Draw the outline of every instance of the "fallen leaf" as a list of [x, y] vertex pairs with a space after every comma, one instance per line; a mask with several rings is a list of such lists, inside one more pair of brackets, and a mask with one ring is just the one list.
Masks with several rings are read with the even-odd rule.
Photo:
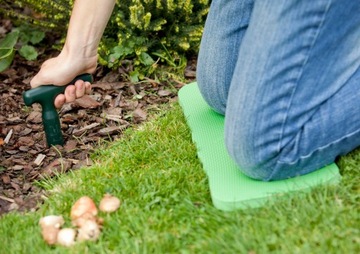
[[56, 174], [63, 173], [67, 172], [71, 167], [72, 164], [70, 160], [60, 158], [55, 160], [51, 163], [41, 172], [40, 177], [42, 178], [46, 178], [55, 176]]
[[32, 146], [34, 144], [34, 140], [33, 137], [29, 136], [26, 136], [18, 138], [17, 143], [18, 146], [24, 146], [22, 145]]
[[9, 184], [11, 181], [9, 175], [5, 175], [7, 174], [1, 176], [3, 184], [4, 183], [5, 184]]
[[67, 141], [64, 147], [65, 150], [69, 151], [73, 150], [77, 148], [77, 141], [75, 140], [70, 140], [68, 141]]
[[101, 104], [90, 96], [88, 95], [86, 95], [82, 97], [75, 100], [75, 102], [73, 103], [82, 108], [86, 108], [91, 109], [99, 107]]
[[145, 111], [140, 108], [137, 108], [133, 113], [133, 115], [134, 121], [138, 123], [146, 120], [147, 119], [147, 115]]
[[27, 122], [38, 123], [42, 123], [42, 113], [39, 111], [32, 111], [29, 115], [26, 120]]
[[158, 95], [164, 97], [164, 96], [168, 96], [172, 94], [172, 92], [168, 90], [159, 90], [158, 93]]
[[104, 128], [98, 131], [100, 132], [97, 132], [101, 135], [105, 136], [106, 135], [111, 135], [115, 133], [121, 132], [122, 131], [128, 127], [128, 125], [123, 125], [121, 126], [115, 126]]

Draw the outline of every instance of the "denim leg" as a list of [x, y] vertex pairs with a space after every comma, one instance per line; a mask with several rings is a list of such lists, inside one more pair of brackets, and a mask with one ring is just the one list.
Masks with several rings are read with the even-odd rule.
[[226, 103], [230, 84], [236, 62], [237, 62], [239, 49], [244, 33], [248, 25], [253, 6], [254, 0], [213, 0], [207, 18], [202, 38], [198, 60], [197, 73], [197, 81], [201, 92], [204, 98], [211, 107], [216, 111], [223, 114], [225, 113]]
[[321, 0], [313, 1], [283, 0], [260, 0], [255, 2], [250, 22], [242, 41], [238, 58], [232, 77], [227, 101], [225, 119], [225, 138], [228, 150], [231, 156], [248, 176], [266, 181], [287, 178], [308, 173], [333, 162], [338, 155], [344, 154], [359, 146], [360, 142], [360, 23], [360, 1], [346, 0]]

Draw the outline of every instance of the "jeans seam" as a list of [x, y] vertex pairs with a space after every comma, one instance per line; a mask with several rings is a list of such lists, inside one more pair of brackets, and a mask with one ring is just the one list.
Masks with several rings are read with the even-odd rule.
[[307, 63], [310, 56], [310, 53], [316, 42], [320, 33], [321, 27], [322, 29], [327, 14], [330, 8], [331, 2], [331, 0], [329, 0], [329, 1], [322, 15], [322, 19], [320, 21], [318, 25], [317, 31], [311, 44], [309, 47], [307, 56], [304, 61], [301, 67], [301, 70], [298, 75], [295, 82], [295, 87], [293, 91], [287, 107], [286, 113], [285, 113], [280, 134], [280, 138], [278, 147], [278, 151], [281, 152], [282, 148], [282, 147], [284, 147], [283, 143], [282, 145], [284, 132], [289, 113], [293, 100], [294, 94], [295, 94], [298, 83], [303, 73], [304, 67]]
[[[286, 162], [279, 159], [278, 162], [283, 164], [287, 163], [292, 165], [296, 163], [301, 159], [308, 158], [318, 151], [326, 148], [335, 143], [340, 142], [344, 139], [346, 139], [355, 134], [360, 133], [360, 129], [350, 133], [345, 136], [342, 137], [327, 144], [317, 148], [311, 152], [307, 155], [299, 157], [299, 159], [291, 162]], [[359, 70], [360, 72], [360, 66], [358, 66], [358, 67], [354, 72], [348, 79], [348, 80], [352, 78]], [[315, 111], [313, 115], [316, 114], [317, 111]], [[331, 99], [332, 97], [328, 98]]]
[[299, 158], [295, 160], [290, 162], [286, 162], [284, 161], [278, 160], [278, 163], [281, 164], [293, 165], [297, 163], [298, 163], [298, 161], [309, 158], [314, 154], [318, 152], [319, 151], [323, 150], [334, 144], [341, 142], [346, 139], [350, 138], [350, 137], [360, 133], [360, 129], [354, 131], [345, 136], [333, 141], [332, 142], [325, 145], [317, 148], [318, 149], [314, 150], [310, 153], [304, 156], [300, 156]]

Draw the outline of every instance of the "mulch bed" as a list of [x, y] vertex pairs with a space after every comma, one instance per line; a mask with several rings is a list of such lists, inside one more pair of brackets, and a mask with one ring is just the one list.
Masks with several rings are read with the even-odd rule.
[[[115, 70], [108, 70], [100, 66], [94, 75], [94, 81], [92, 94], [78, 99], [72, 103], [65, 104], [59, 112], [61, 119], [61, 126], [65, 142], [64, 146], [47, 147], [41, 117], [41, 105], [35, 104], [31, 107], [25, 107], [21, 94], [30, 87], [29, 82], [39, 69], [42, 62], [58, 53], [50, 49], [39, 48], [41, 57], [38, 61], [29, 62], [20, 57], [16, 57], [11, 67], [0, 74], [0, 215], [13, 211], [35, 211], [43, 201], [46, 196], [46, 192], [35, 184], [37, 181], [48, 178], [87, 166], [92, 165], [90, 155], [103, 140], [112, 141], [120, 138], [123, 130], [147, 120], [149, 114], [157, 110], [161, 104], [165, 104], [177, 99], [177, 91], [184, 84], [170, 79], [168, 83], [160, 83], [149, 79], [136, 84], [125, 81], [124, 74], [129, 72], [129, 66]], [[189, 81], [195, 79], [195, 60], [191, 60], [188, 65], [185, 75]], [[0, 20], [0, 36], [11, 29], [11, 23], [7, 20]]]

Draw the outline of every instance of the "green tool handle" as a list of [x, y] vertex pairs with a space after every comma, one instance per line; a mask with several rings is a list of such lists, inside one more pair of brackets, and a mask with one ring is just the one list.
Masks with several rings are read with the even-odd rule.
[[89, 74], [83, 74], [78, 76], [68, 84], [64, 86], [44, 85], [38, 87], [24, 92], [23, 97], [25, 105], [29, 106], [35, 103], [41, 104], [42, 108], [42, 119], [47, 142], [47, 144], [49, 147], [53, 145], [62, 145], [64, 144], [59, 117], [56, 109], [54, 105], [54, 101], [57, 95], [64, 92], [67, 86], [74, 83], [80, 79], [85, 81], [92, 82], [92, 76]]

